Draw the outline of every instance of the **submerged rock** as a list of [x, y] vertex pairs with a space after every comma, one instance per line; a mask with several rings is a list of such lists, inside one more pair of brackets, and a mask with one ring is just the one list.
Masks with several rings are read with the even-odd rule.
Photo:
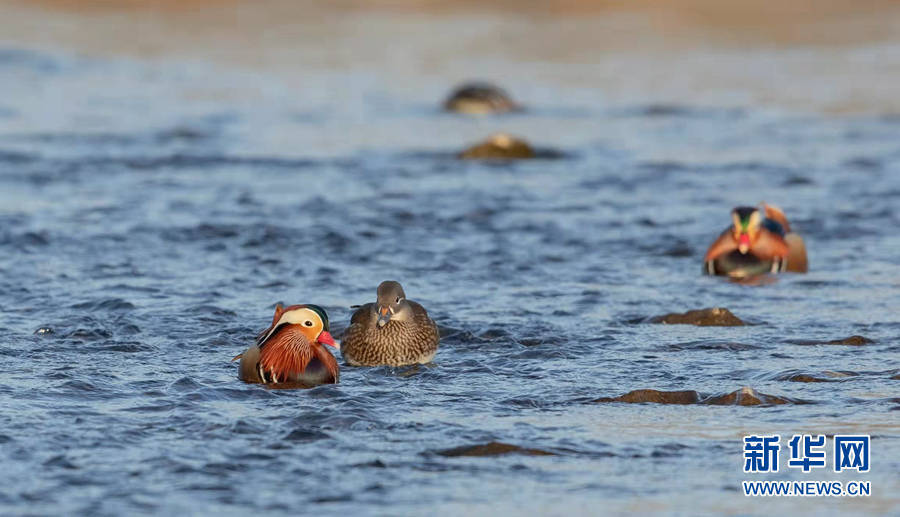
[[459, 156], [462, 159], [529, 159], [535, 157], [535, 152], [531, 146], [524, 140], [505, 133], [498, 133], [493, 135], [483, 142], [475, 145], [463, 151]]
[[501, 442], [493, 441], [485, 444], [470, 445], [437, 451], [436, 454], [447, 457], [476, 457], [493, 456], [511, 454], [517, 454], [537, 456], [552, 456], [556, 454], [539, 449], [525, 448], [514, 445]]
[[615, 402], [638, 403], [682, 404], [695, 404], [699, 402], [701, 398], [700, 394], [696, 391], [691, 390], [681, 391], [662, 391], [650, 389], [642, 389], [632, 391], [618, 397], [597, 399], [593, 402]]
[[816, 383], [835, 382], [859, 375], [859, 373], [847, 371], [835, 371], [827, 370], [816, 373], [809, 373], [798, 370], [788, 370], [772, 377], [774, 380], [794, 382]]
[[444, 102], [443, 107], [447, 111], [470, 114], [483, 114], [508, 112], [520, 109], [519, 107], [503, 89], [489, 83], [481, 82], [472, 82], [461, 85], [454, 90]]
[[806, 346], [825, 345], [858, 346], [861, 346], [874, 343], [874, 341], [863, 336], [855, 335], [846, 338], [827, 341], [828, 340], [790, 340], [789, 343]]
[[745, 387], [727, 394], [710, 396], [702, 400], [701, 404], [718, 405], [737, 405], [744, 406], [767, 405], [778, 405], [792, 403], [797, 403], [797, 401], [783, 397], [761, 393], [749, 387]]
[[805, 401], [761, 393], [749, 387], [744, 387], [733, 392], [719, 395], [704, 395], [694, 390], [678, 391], [661, 391], [650, 389], [635, 390], [617, 397], [596, 399], [594, 402], [606, 403], [611, 402], [640, 403], [723, 405], [738, 405], [743, 406], [793, 404], [807, 403]]
[[833, 382], [833, 379], [826, 379], [807, 374], [799, 373], [788, 375], [782, 380], [793, 382], [814, 383], [829, 382]]
[[746, 323], [740, 319], [727, 309], [718, 307], [705, 309], [693, 310], [683, 313], [671, 313], [666, 315], [654, 317], [649, 320], [651, 323], [674, 324], [687, 324], [701, 326], [742, 326]]
[[874, 341], [863, 336], [855, 335], [842, 339], [829, 341], [825, 344], [835, 345], [860, 346], [873, 343]]

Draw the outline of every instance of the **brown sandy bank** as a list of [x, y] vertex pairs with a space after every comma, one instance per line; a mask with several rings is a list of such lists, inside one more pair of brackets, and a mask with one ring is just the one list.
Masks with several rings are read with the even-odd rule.
[[623, 7], [620, 2], [563, 0], [554, 2], [390, 0], [320, 2], [277, 0], [156, 0], [41, 0], [34, 2], [0, 0], [0, 44], [102, 55], [125, 55], [156, 59], [197, 59], [269, 70], [291, 81], [297, 69], [322, 68], [331, 69], [364, 68], [396, 81], [427, 75], [452, 81], [478, 76], [513, 83], [537, 76], [543, 82], [583, 88], [601, 88], [611, 102], [643, 101], [773, 105], [792, 109], [837, 112], [900, 112], [900, 99], [892, 87], [900, 77], [900, 4], [883, 0], [785, 0], [778, 2], [723, 2], [711, 0], [638, 0]]

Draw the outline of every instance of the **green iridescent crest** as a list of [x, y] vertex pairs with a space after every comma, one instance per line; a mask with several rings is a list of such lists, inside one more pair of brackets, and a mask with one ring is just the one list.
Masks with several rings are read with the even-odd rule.
[[320, 306], [312, 304], [306, 304], [305, 307], [310, 309], [317, 313], [321, 319], [323, 323], [323, 328], [326, 332], [330, 331], [329, 320], [326, 311]]

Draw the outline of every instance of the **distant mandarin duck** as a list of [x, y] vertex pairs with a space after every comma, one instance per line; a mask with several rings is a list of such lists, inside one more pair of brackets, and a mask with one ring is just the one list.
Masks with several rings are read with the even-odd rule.
[[256, 344], [231, 360], [240, 359], [239, 378], [247, 382], [271, 384], [292, 383], [308, 386], [337, 383], [339, 379], [339, 367], [335, 358], [323, 345], [338, 347], [329, 332], [329, 324], [327, 315], [321, 307], [314, 305], [293, 305], [286, 308], [278, 303], [271, 325], [257, 336]]
[[735, 277], [746, 277], [787, 271], [792, 272], [805, 272], [809, 269], [804, 241], [799, 235], [793, 233], [784, 213], [776, 207], [764, 203], [759, 207], [738, 207], [732, 210], [732, 226], [725, 230], [710, 247], [704, 258], [704, 273], [712, 275], [721, 275]]
[[481, 82], [472, 82], [461, 85], [451, 93], [444, 103], [444, 110], [475, 115], [494, 113], [499, 113], [519, 110], [520, 108], [504, 90], [489, 83]]
[[401, 285], [394, 281], [385, 281], [380, 284], [377, 290], [377, 302], [363, 305], [353, 314], [350, 325], [343, 334], [341, 349], [345, 361], [351, 366], [374, 366], [379, 365], [398, 366], [431, 362], [437, 351], [440, 337], [437, 325], [429, 316], [424, 307], [414, 301], [408, 300]]

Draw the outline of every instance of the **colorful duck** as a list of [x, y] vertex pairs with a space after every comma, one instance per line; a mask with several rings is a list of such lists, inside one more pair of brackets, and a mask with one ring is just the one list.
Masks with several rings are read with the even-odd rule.
[[791, 231], [790, 225], [782, 211], [774, 206], [763, 203], [760, 207], [738, 207], [732, 210], [732, 226], [725, 230], [710, 247], [704, 259], [704, 273], [712, 275], [722, 275], [740, 278], [787, 271], [794, 272], [807, 272], [808, 266], [805, 245], [802, 238]]
[[414, 301], [408, 300], [401, 285], [395, 281], [384, 281], [377, 288], [377, 302], [363, 305], [353, 314], [350, 325], [343, 334], [341, 350], [345, 361], [352, 366], [374, 366], [379, 365], [398, 366], [431, 362], [437, 351], [440, 337], [437, 325], [429, 316], [424, 307]]
[[294, 383], [306, 386], [335, 383], [339, 381], [339, 367], [335, 357], [325, 349], [324, 344], [337, 348], [337, 344], [329, 333], [329, 324], [326, 312], [318, 305], [293, 305], [286, 308], [278, 303], [271, 325], [257, 336], [256, 344], [231, 360], [241, 359], [238, 377], [244, 381], [269, 384]]
[[444, 103], [444, 110], [449, 111], [470, 114], [479, 114], [500, 113], [518, 110], [519, 107], [504, 90], [491, 84], [482, 82], [473, 82], [461, 85], [451, 93]]

